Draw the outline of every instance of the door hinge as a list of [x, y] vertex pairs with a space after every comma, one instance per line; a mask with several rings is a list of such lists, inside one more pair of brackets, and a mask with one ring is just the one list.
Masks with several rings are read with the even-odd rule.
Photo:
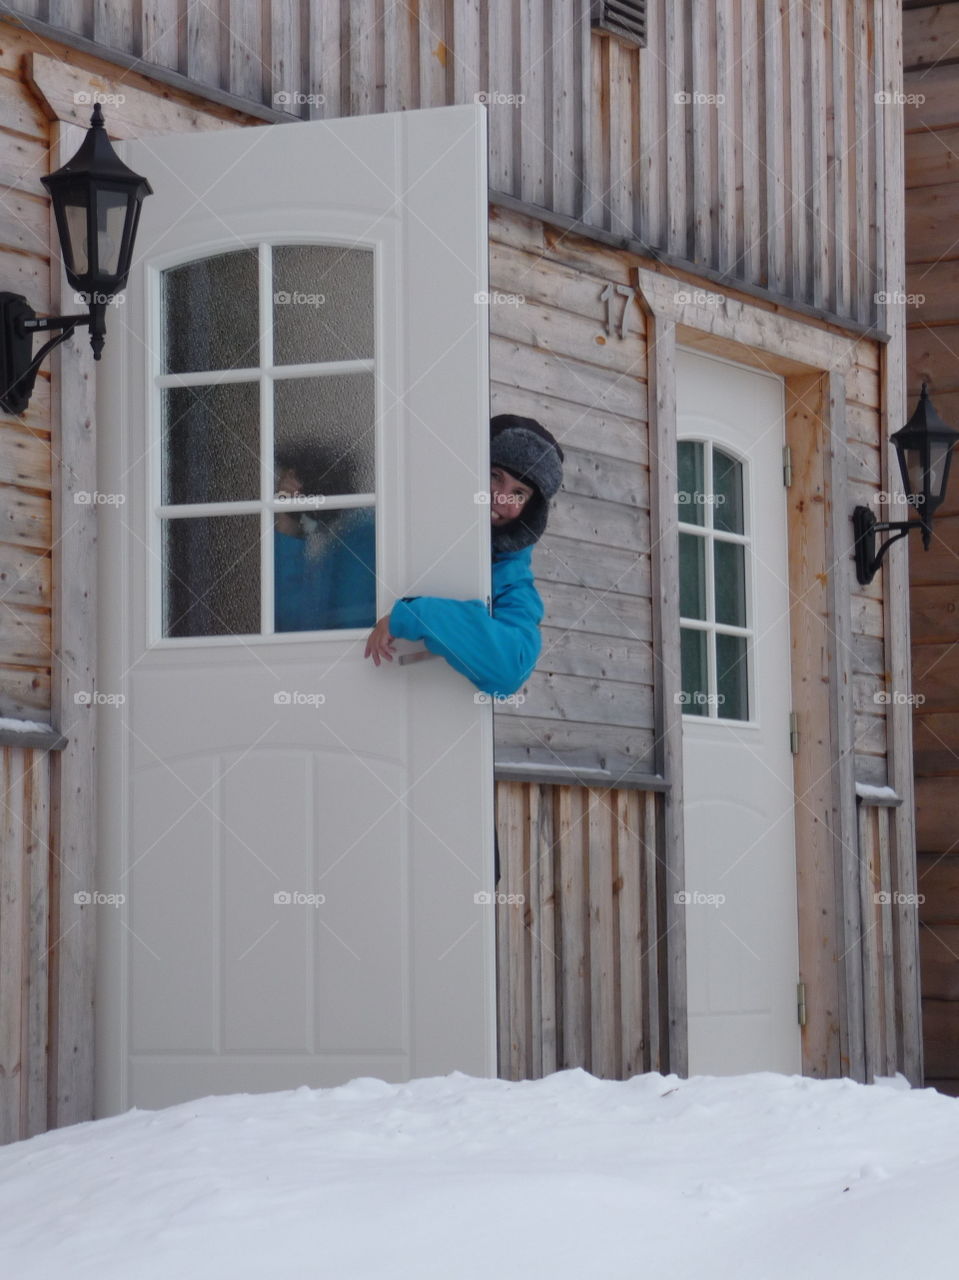
[[790, 487], [792, 483], [792, 466], [791, 449], [788, 445], [783, 447], [782, 455], [783, 465], [783, 482], [785, 487]]
[[798, 714], [794, 711], [789, 712], [789, 742], [791, 754], [798, 755], [800, 747], [800, 739], [798, 721]]
[[798, 1022], [801, 1027], [806, 1026], [806, 1000], [805, 983], [801, 981], [797, 985], [797, 1012]]

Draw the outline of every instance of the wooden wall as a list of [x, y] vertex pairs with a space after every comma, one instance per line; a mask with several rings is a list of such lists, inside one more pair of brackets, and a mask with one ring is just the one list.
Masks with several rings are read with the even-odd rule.
[[622, 1079], [644, 1071], [670, 1071], [666, 1023], [665, 876], [662, 841], [662, 794], [645, 791], [501, 782], [497, 784], [497, 824], [501, 850], [505, 850], [497, 909], [497, 952], [499, 1076], [513, 1080], [535, 1078], [571, 1067], [581, 1067], [600, 1077]]
[[[954, 458], [949, 497], [936, 516], [931, 550], [924, 552], [916, 539], [910, 548], [915, 752], [919, 879], [923, 1012], [927, 1083], [959, 1096], [959, 776], [959, 513], [959, 486]], [[906, 159], [906, 206], [908, 391], [910, 411], [925, 380], [936, 407], [948, 423], [959, 428], [959, 249], [956, 239], [959, 187], [959, 4], [941, 4], [911, 9], [904, 14], [905, 91], [921, 100], [907, 106]]]
[[323, 117], [439, 106], [489, 95], [491, 188], [641, 243], [670, 259], [696, 264], [701, 274], [744, 284], [863, 325], [882, 324], [883, 250], [885, 127], [883, 58], [899, 36], [899, 5], [892, 0], [816, 0], [803, 6], [771, 0], [649, 0], [647, 49], [589, 32], [589, 0], [422, 0], [410, 6], [367, 0], [182, 4], [179, 0], [21, 0], [9, 6], [49, 34], [64, 35], [133, 67], [147, 67], [182, 88], [193, 82], [205, 91], [296, 116]]
[[518, 703], [496, 708], [496, 762], [564, 763], [606, 770], [624, 785], [635, 775], [655, 773], [651, 593], [649, 465], [645, 318], [635, 300], [629, 305], [627, 337], [620, 337], [624, 297], [617, 298], [612, 334], [606, 334], [606, 304], [601, 297], [608, 285], [629, 287], [630, 256], [559, 233], [538, 220], [493, 207], [490, 216], [490, 331], [492, 412], [513, 412], [538, 418], [558, 437], [566, 456], [562, 497], [554, 502], [547, 531], [534, 550], [533, 566], [546, 611], [541, 658]]

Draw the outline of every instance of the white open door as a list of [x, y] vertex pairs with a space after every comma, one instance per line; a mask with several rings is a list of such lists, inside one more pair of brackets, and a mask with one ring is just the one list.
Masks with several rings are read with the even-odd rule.
[[[489, 596], [490, 509], [474, 497], [488, 486], [488, 319], [475, 295], [487, 290], [486, 110], [461, 107], [151, 139], [117, 148], [156, 192], [145, 201], [126, 302], [110, 309], [98, 411], [100, 532], [99, 791], [97, 1114], [162, 1105], [214, 1093], [331, 1085], [362, 1075], [397, 1080], [452, 1071], [495, 1074], [495, 989], [493, 889], [492, 706], [442, 660], [375, 666], [363, 656], [367, 630], [401, 595]], [[304, 500], [283, 511], [273, 495], [293, 456]]]
[[801, 1041], [797, 1014], [798, 934], [793, 768], [789, 734], [791, 696], [786, 501], [783, 479], [784, 389], [781, 377], [681, 349], [677, 361], [678, 486], [680, 549], [684, 791], [689, 1073], [721, 1075], [764, 1070], [801, 1072]]

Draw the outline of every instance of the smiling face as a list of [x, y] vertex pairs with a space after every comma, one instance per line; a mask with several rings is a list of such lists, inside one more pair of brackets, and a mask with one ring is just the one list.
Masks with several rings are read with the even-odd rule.
[[493, 465], [491, 469], [490, 494], [491, 523], [493, 528], [503, 526], [518, 518], [535, 493], [533, 486], [518, 480], [502, 468]]

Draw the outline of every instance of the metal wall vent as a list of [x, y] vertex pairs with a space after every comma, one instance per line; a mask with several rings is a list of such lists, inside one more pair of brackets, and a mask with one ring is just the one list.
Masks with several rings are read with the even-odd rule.
[[614, 35], [640, 46], [645, 46], [647, 42], [647, 0], [591, 0], [591, 25], [594, 30]]

